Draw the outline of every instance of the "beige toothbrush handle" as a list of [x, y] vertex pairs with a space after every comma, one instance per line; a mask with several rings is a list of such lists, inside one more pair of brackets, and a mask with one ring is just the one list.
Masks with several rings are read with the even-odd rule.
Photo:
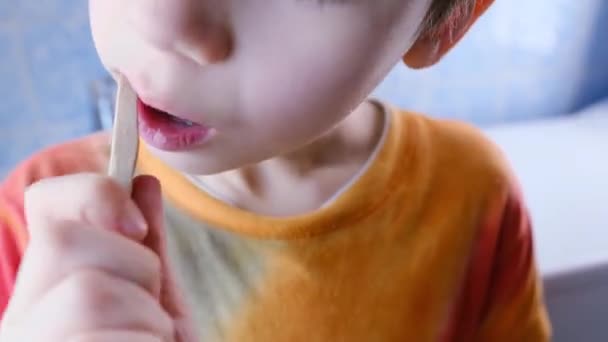
[[109, 176], [113, 178], [130, 192], [132, 180], [134, 175], [137, 158], [139, 140], [138, 135], [137, 100], [137, 96], [124, 76], [120, 76], [117, 89], [114, 124], [112, 134], [111, 153], [108, 172]]

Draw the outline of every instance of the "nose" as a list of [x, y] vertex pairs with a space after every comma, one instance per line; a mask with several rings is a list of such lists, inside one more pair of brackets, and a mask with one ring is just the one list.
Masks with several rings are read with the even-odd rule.
[[149, 43], [160, 49], [175, 52], [202, 65], [221, 62], [230, 55], [232, 47], [232, 37], [227, 17], [225, 1], [199, 0], [129, 0], [129, 19], [132, 25], [144, 38]]

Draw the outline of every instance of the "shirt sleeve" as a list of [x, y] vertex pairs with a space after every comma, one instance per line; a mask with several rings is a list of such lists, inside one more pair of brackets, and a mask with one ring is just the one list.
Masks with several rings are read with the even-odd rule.
[[25, 221], [23, 215], [23, 194], [27, 178], [24, 168], [20, 167], [10, 176], [6, 180], [0, 187], [0, 320], [1, 320], [11, 295], [24, 248], [27, 234], [25, 227]]
[[492, 238], [493, 233], [488, 234], [490, 241], [494, 239], [493, 257], [488, 269], [484, 300], [481, 305], [479, 326], [477, 330], [475, 341], [483, 342], [488, 341], [497, 342], [506, 341], [536, 342], [549, 341], [551, 335], [549, 322], [543, 299], [542, 281], [538, 273], [534, 256], [531, 222], [520, 195], [515, 192], [508, 196], [499, 219], [496, 232]]
[[18, 244], [18, 240], [13, 231], [15, 229], [6, 222], [0, 222], [0, 320], [2, 319], [3, 313], [8, 303], [13, 287], [21, 257], [21, 250]]

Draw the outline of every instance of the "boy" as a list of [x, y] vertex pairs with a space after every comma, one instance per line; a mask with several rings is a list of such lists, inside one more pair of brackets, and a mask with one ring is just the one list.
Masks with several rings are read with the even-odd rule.
[[499, 153], [474, 130], [461, 124], [434, 120], [365, 99], [400, 58], [415, 69], [435, 64], [489, 6], [492, 0], [245, 0], [223, 1], [201, 0], [90, 0], [93, 35], [103, 63], [113, 75], [124, 74], [139, 95], [140, 136], [144, 142], [137, 164], [140, 174], [130, 195], [105, 176], [109, 141], [104, 133], [43, 152], [20, 167], [4, 184], [1, 194], [0, 312], [5, 308], [0, 333], [0, 341], [393, 341], [548, 341], [549, 330], [533, 255], [529, 221], [514, 182]]

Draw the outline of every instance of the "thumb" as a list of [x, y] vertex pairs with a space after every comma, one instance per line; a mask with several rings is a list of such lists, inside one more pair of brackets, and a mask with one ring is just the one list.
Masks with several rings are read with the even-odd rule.
[[175, 342], [192, 342], [197, 341], [193, 322], [176, 281], [170, 265], [167, 249], [166, 233], [164, 223], [163, 209], [160, 184], [157, 179], [151, 176], [138, 176], [133, 183], [133, 199], [139, 207], [145, 218], [148, 224], [149, 229], [147, 237], [143, 240], [142, 244], [149, 248], [159, 256], [161, 263], [161, 289], [159, 301], [167, 313], [174, 319], [176, 331]]

